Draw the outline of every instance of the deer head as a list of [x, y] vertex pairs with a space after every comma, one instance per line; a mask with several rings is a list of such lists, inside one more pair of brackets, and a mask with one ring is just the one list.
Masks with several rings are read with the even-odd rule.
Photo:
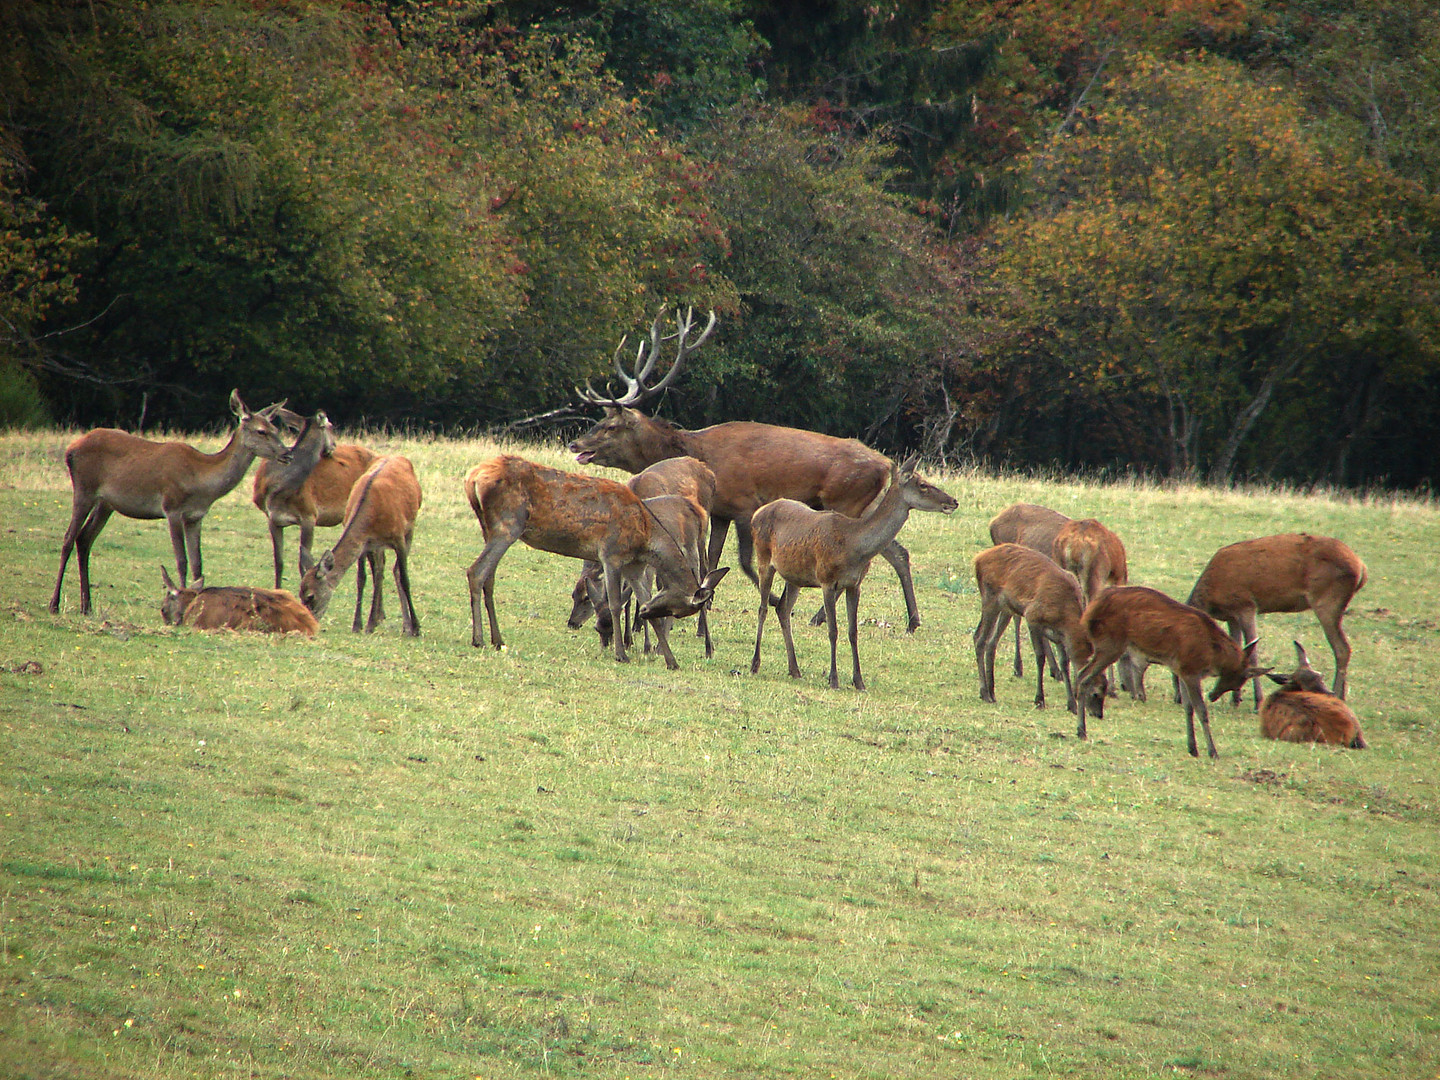
[[1304, 691], [1329, 695], [1331, 691], [1320, 674], [1310, 664], [1305, 650], [1299, 641], [1294, 641], [1298, 665], [1295, 671], [1286, 676], [1268, 672], [1268, 678], [1281, 685], [1283, 689]]
[[279, 402], [257, 412], [250, 411], [238, 394], [238, 390], [232, 390], [230, 404], [233, 412], [239, 422], [239, 435], [242, 446], [257, 456], [287, 464], [290, 459], [290, 449], [284, 442], [275, 421], [276, 415], [283, 410], [285, 402]]
[[335, 588], [335, 560], [333, 550], [325, 553], [317, 563], [303, 548], [300, 553], [300, 563], [302, 577], [298, 590], [299, 599], [317, 618], [324, 614]]
[[692, 592], [686, 584], [673, 584], [661, 590], [639, 610], [639, 618], [649, 620], [667, 617], [684, 618], [695, 614], [710, 604], [715, 588], [729, 571], [730, 567], [723, 567], [708, 573], [697, 589]]
[[1214, 688], [1207, 694], [1209, 702], [1215, 702], [1226, 693], [1241, 689], [1252, 679], [1269, 674], [1272, 669], [1258, 667], [1253, 660], [1258, 643], [1258, 638], [1245, 644], [1241, 664], [1237, 669], [1229, 672], [1222, 672], [1218, 678]]

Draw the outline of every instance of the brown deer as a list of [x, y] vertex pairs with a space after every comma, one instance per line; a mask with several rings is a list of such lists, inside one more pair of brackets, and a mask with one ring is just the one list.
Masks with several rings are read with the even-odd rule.
[[[1045, 708], [1044, 675], [1047, 639], [1057, 645], [1069, 711], [1075, 712], [1077, 708], [1071, 677], [1072, 662], [1076, 670], [1090, 659], [1093, 649], [1080, 624], [1085, 605], [1078, 579], [1046, 556], [1016, 543], [1003, 543], [978, 554], [973, 562], [981, 601], [981, 618], [973, 634], [982, 701], [996, 701], [994, 669], [997, 648], [1008, 622], [1017, 617], [1028, 625], [1035, 657], [1037, 681], [1035, 706]], [[1104, 688], [1103, 675], [1092, 684], [1091, 712], [1103, 719]]]
[[[1227, 545], [1214, 554], [1198, 579], [1187, 602], [1226, 624], [1235, 640], [1258, 638], [1256, 615], [1261, 613], [1314, 611], [1333, 653], [1336, 667], [1333, 692], [1341, 699], [1345, 698], [1351, 647], [1341, 623], [1351, 599], [1367, 583], [1366, 567], [1352, 549], [1337, 539], [1301, 533], [1268, 536]], [[1254, 688], [1255, 706], [1260, 707], [1260, 687], [1257, 679]], [[1240, 696], [1238, 688], [1233, 699], [1238, 705]]]
[[356, 481], [370, 466], [377, 456], [373, 451], [354, 443], [336, 443], [327, 418], [328, 447], [315, 456], [315, 436], [313, 422], [309, 432], [303, 432], [293, 448], [290, 465], [272, 470], [265, 460], [257, 467], [252, 488], [252, 502], [266, 516], [272, 544], [276, 588], [281, 587], [283, 576], [283, 530], [294, 525], [300, 526], [300, 549], [308, 557], [312, 554], [314, 528], [336, 526], [342, 524], [349, 495]]
[[858, 589], [874, 557], [892, 543], [913, 509], [949, 513], [959, 505], [953, 497], [924, 480], [915, 471], [917, 458], [913, 456], [902, 465], [890, 464], [890, 485], [863, 516], [856, 518], [832, 510], [820, 511], [792, 499], [777, 499], [761, 507], [752, 518], [760, 600], [755, 651], [750, 672], [759, 671], [761, 642], [774, 577], [777, 571], [786, 583], [776, 611], [784, 637], [791, 677], [800, 677], [791, 630], [791, 612], [802, 587], [821, 587], [830, 645], [829, 687], [838, 689], [836, 596], [845, 591], [853, 672], [852, 685], [858, 690], [865, 689], [858, 654]]
[[370, 615], [363, 628], [372, 633], [383, 619], [383, 572], [387, 547], [395, 552], [394, 576], [404, 635], [418, 637], [420, 629], [412, 597], [407, 567], [415, 522], [422, 503], [422, 492], [410, 461], [399, 455], [378, 458], [354, 485], [348, 499], [342, 532], [334, 547], [315, 563], [304, 550], [301, 555], [302, 577], [299, 589], [300, 598], [317, 617], [324, 614], [339, 578], [353, 565], [357, 565], [357, 599], [351, 630], [360, 632], [365, 580], [363, 557], [370, 565], [373, 591]]
[[[1128, 585], [1128, 571], [1125, 547], [1119, 537], [1095, 518], [1066, 521], [1058, 530], [1052, 542], [1051, 558], [1061, 567], [1075, 575], [1081, 583], [1087, 605], [1107, 588]], [[1136, 700], [1145, 701], [1143, 674], [1126, 654], [1119, 662], [1120, 683]]]
[[92, 545], [114, 511], [139, 520], [167, 519], [180, 584], [186, 584], [192, 568], [196, 579], [203, 575], [199, 526], [211, 505], [238, 484], [257, 455], [285, 462], [289, 452], [272, 418], [283, 402], [252, 413], [234, 390], [229, 401], [238, 423], [226, 446], [218, 453], [206, 454], [183, 442], [156, 442], [111, 428], [96, 428], [72, 441], [64, 454], [73, 489], [72, 517], [63, 538], [59, 571], [48, 610], [59, 612], [63, 577], [73, 549], [78, 557], [82, 615], [93, 612], [88, 562]]
[[[693, 537], [680, 538], [683, 546], [691, 542], [698, 546], [701, 575], [708, 569], [706, 558], [710, 511], [714, 500], [715, 476], [708, 466], [694, 458], [686, 456], [660, 461], [632, 477], [627, 486], [644, 500], [666, 494], [682, 496], [692, 501], [700, 512], [698, 518], [688, 514], [682, 517], [681, 523], [687, 533], [696, 532]], [[567, 625], [576, 630], [594, 613], [603, 647], [608, 647], [610, 639], [609, 608], [605, 597], [603, 570], [597, 562], [587, 560], [572, 592], [572, 610]], [[707, 658], [713, 657], [713, 643], [709, 633], [707, 607], [702, 607], [697, 615], [698, 631], [705, 644]], [[646, 649], [648, 653], [648, 623], [646, 623]]]
[[289, 591], [241, 587], [205, 587], [198, 577], [190, 588], [178, 588], [162, 566], [162, 578], [166, 593], [161, 610], [164, 623], [175, 626], [189, 625], [201, 630], [232, 630], [283, 633], [293, 632], [313, 637], [318, 629], [318, 623], [313, 614]]
[[1321, 675], [1311, 666], [1303, 646], [1295, 641], [1299, 667], [1288, 676], [1271, 673], [1268, 677], [1282, 686], [1266, 697], [1260, 711], [1260, 731], [1264, 738], [1293, 742], [1318, 742], [1356, 749], [1367, 748], [1357, 717], [1345, 702], [1328, 690]]
[[[605, 397], [588, 388], [576, 391], [584, 401], [603, 407], [606, 416], [569, 445], [581, 464], [591, 463], [637, 473], [660, 460], [689, 455], [706, 463], [716, 475], [716, 488], [707, 565], [717, 565], [730, 525], [735, 527], [742, 570], [755, 581], [751, 517], [762, 505], [783, 497], [858, 518], [883, 490], [889, 474], [890, 459], [859, 442], [804, 430], [737, 420], [698, 430], [687, 430], [643, 414], [634, 407], [667, 388], [681, 369], [684, 359], [707, 341], [717, 321], [713, 313], [698, 340], [687, 341], [693, 325], [693, 312], [677, 318], [677, 332], [661, 337], [661, 314], [652, 325], [649, 341], [639, 346], [633, 375], [623, 369], [620, 358], [625, 342], [615, 351], [615, 370], [627, 389], [621, 397]], [[905, 598], [910, 632], [920, 624], [907, 550], [893, 540], [880, 554], [896, 569]], [[664, 341], [677, 341], [675, 358], [665, 376], [651, 386], [644, 385], [654, 369]]]
[[[698, 552], [687, 552], [676, 534], [680, 516], [698, 514], [698, 507], [683, 497], [669, 495], [645, 501], [626, 486], [607, 479], [548, 468], [513, 455], [501, 455], [473, 467], [464, 480], [465, 494], [482, 528], [486, 546], [467, 572], [472, 612], [472, 645], [482, 646], [482, 619], [488, 617], [490, 642], [497, 650], [503, 646], [493, 603], [495, 571], [503, 555], [517, 540], [539, 550], [602, 564], [612, 625], [621, 628], [622, 581], [627, 582], [641, 602], [640, 617], [651, 620], [688, 617], [707, 604], [728, 567], [700, 575]], [[677, 669], [664, 623], [656, 620], [656, 634], [668, 668]], [[616, 662], [628, 662], [623, 631], [613, 634]], [[655, 570], [660, 589], [652, 599], [643, 578], [647, 566]]]
[[1255, 641], [1248, 642], [1242, 650], [1207, 614], [1147, 587], [1123, 586], [1105, 590], [1086, 608], [1081, 624], [1095, 651], [1076, 677], [1079, 710], [1078, 737], [1086, 738], [1086, 707], [1088, 685], [1129, 651], [1170, 668], [1178, 679], [1185, 707], [1188, 751], [1198, 757], [1194, 723], [1195, 712], [1199, 712], [1210, 758], [1218, 757], [1210, 729], [1208, 711], [1200, 680], [1211, 675], [1219, 677], [1208, 698], [1213, 701], [1269, 670], [1254, 667]]
[[[1061, 527], [1073, 519], [1059, 512], [1033, 503], [1015, 503], [1003, 510], [990, 521], [989, 529], [992, 545], [1015, 543], [1031, 549], [1053, 560], [1054, 539]], [[1015, 622], [1015, 649], [1014, 674], [1018, 678], [1023, 676], [1023, 669], [1020, 621]], [[1046, 653], [1052, 678], [1061, 678], [1057, 662], [1047, 648]]]

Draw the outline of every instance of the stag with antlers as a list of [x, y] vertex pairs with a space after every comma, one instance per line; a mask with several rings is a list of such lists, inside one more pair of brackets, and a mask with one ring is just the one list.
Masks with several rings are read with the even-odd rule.
[[[709, 340], [717, 321], [712, 311], [701, 334], [692, 341], [693, 309], [677, 316], [675, 333], [663, 333], [664, 311], [652, 323], [649, 336], [638, 346], [632, 371], [626, 371], [621, 359], [627, 343], [623, 338], [614, 355], [615, 372], [626, 388], [620, 396], [601, 395], [589, 385], [576, 391], [585, 402], [603, 408], [605, 416], [570, 445], [579, 463], [600, 465], [637, 473], [663, 459], [689, 455], [706, 463], [716, 475], [716, 494], [712, 510], [708, 565], [717, 565], [730, 525], [735, 526], [742, 569], [756, 583], [751, 518], [760, 507], [781, 497], [858, 519], [886, 487], [890, 476], [891, 460], [856, 440], [839, 438], [806, 430], [744, 421], [732, 421], [697, 430], [686, 430], [643, 413], [636, 407], [672, 385], [686, 358]], [[902, 587], [908, 615], [908, 630], [913, 632], [920, 623], [907, 549], [893, 539], [879, 554], [894, 567]], [[674, 342], [674, 357], [664, 376], [649, 384], [666, 343]]]

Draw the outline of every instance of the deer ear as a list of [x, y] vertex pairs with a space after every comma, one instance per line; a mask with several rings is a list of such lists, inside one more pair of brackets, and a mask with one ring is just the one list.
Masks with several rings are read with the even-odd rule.
[[1310, 666], [1306, 652], [1302, 644], [1298, 640], [1293, 642], [1295, 647], [1299, 666], [1308, 668]]
[[193, 588], [195, 592], [203, 591], [204, 587], [203, 576], [198, 576], [193, 579]]
[[320, 572], [327, 575], [333, 571], [335, 566], [335, 558], [332, 550], [326, 552], [322, 557], [318, 565]]
[[907, 476], [913, 474], [918, 466], [920, 456], [918, 452], [907, 457], [901, 466], [901, 473]]
[[712, 593], [719, 583], [730, 571], [730, 567], [722, 567], [708, 572], [701, 586], [701, 591], [707, 594]]
[[1284, 685], [1290, 682], [1290, 677], [1276, 674], [1272, 671], [1266, 673], [1266, 677], [1277, 684]]
[[250, 412], [238, 394], [238, 389], [232, 389], [232, 393], [230, 397], [230, 406], [234, 414], [238, 417], [244, 417]]
[[309, 551], [305, 549], [301, 549], [299, 555], [299, 565], [302, 575], [308, 572], [315, 567], [315, 562]]
[[170, 576], [166, 567], [162, 565], [161, 569], [162, 575], [162, 581], [165, 588], [171, 594], [179, 592]]

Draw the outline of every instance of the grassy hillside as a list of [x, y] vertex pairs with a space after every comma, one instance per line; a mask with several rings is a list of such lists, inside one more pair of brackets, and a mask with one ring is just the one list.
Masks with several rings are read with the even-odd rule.
[[[878, 562], [861, 596], [867, 693], [827, 690], [825, 632], [797, 627], [804, 679], [788, 679], [777, 624], [768, 621], [762, 672], [749, 675], [757, 594], [738, 571], [722, 584], [713, 612], [718, 655], [708, 663], [689, 630], [677, 638], [678, 673], [649, 658], [622, 667], [565, 622], [576, 563], [517, 547], [502, 561], [496, 588], [506, 652], [471, 649], [464, 571], [482, 545], [459, 478], [494, 445], [363, 436], [375, 448], [410, 456], [426, 491], [411, 566], [423, 637], [404, 641], [388, 581], [389, 621], [372, 637], [349, 632], [350, 584], [342, 585], [315, 641], [169, 630], [159, 621], [159, 567], [171, 558], [164, 524], [113, 518], [94, 549], [97, 614], [82, 619], [73, 564], [60, 616], [46, 612], [70, 497], [61, 459], [66, 434], [0, 436], [0, 513], [9, 563], [0, 593], [0, 1074], [23, 1077], [1010, 1076], [1432, 1077], [1440, 1065], [1440, 835], [1434, 752], [1440, 705], [1435, 562], [1440, 514], [1432, 503], [935, 475], [961, 503], [954, 516], [915, 515], [907, 527], [924, 625], [908, 637], [895, 575]], [[1371, 579], [1351, 609], [1351, 698], [1373, 749], [1357, 753], [1264, 742], [1250, 709], [1214, 708], [1218, 763], [1188, 757], [1179, 707], [1118, 701], [1081, 744], [1064, 708], [1033, 709], [1033, 683], [999, 673], [999, 705], [980, 704], [970, 635], [978, 616], [971, 565], [993, 513], [1019, 498], [1107, 521], [1128, 543], [1132, 579], [1183, 596], [1214, 549], [1242, 537], [1302, 529], [1343, 537], [1366, 559]], [[245, 482], [205, 519], [205, 565], [209, 584], [270, 584], [270, 544]], [[1332, 658], [1311, 615], [1261, 617], [1264, 657], [1288, 665], [1297, 636], [1328, 677]], [[532, 457], [564, 466], [559, 449], [529, 448]]]

